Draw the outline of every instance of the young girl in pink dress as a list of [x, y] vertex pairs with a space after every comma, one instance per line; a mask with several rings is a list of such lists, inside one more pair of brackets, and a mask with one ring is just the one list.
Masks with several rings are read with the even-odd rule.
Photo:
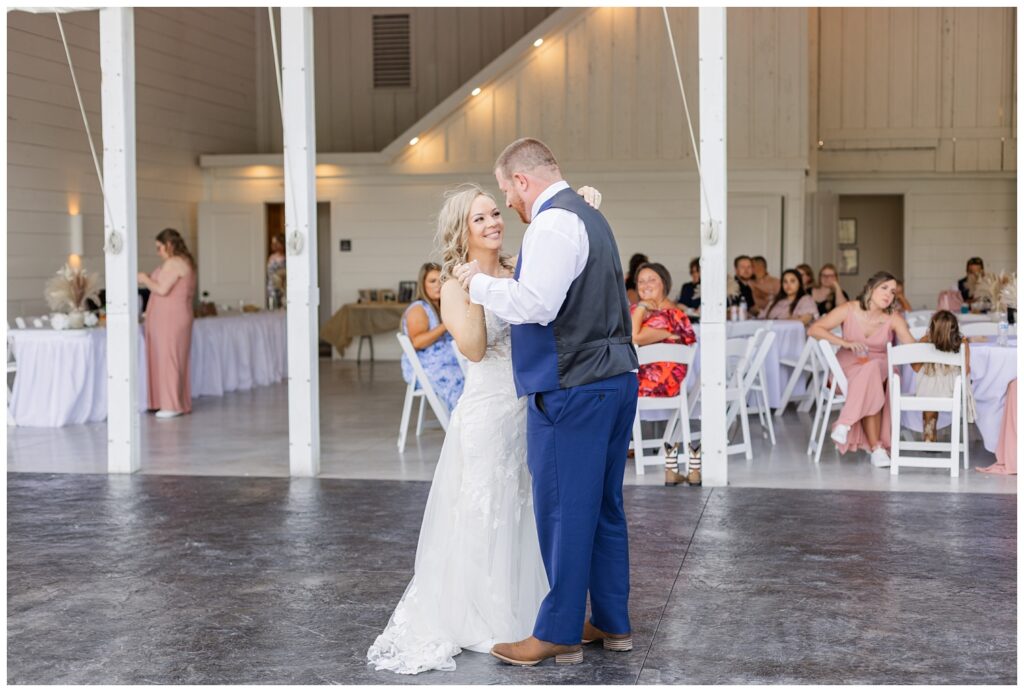
[[[877, 273], [869, 279], [860, 297], [837, 307], [813, 324], [807, 333], [810, 338], [823, 339], [840, 347], [837, 358], [848, 381], [847, 399], [831, 434], [841, 455], [850, 450], [862, 449], [869, 452], [871, 463], [877, 467], [889, 467], [890, 429], [890, 411], [887, 389], [888, 380], [887, 345], [895, 338], [901, 344], [915, 342], [903, 317], [895, 312], [896, 278], [885, 271]], [[837, 336], [830, 330], [842, 326], [842, 337]]]

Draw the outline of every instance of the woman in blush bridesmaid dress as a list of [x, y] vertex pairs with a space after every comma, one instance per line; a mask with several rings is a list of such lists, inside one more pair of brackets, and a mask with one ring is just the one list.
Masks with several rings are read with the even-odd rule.
[[[887, 272], [878, 272], [869, 279], [861, 296], [856, 300], [842, 304], [814, 323], [808, 331], [808, 337], [826, 340], [840, 347], [837, 358], [848, 381], [847, 398], [831, 435], [840, 453], [862, 449], [870, 454], [871, 463], [877, 467], [889, 467], [890, 429], [890, 411], [887, 389], [888, 380], [887, 345], [895, 338], [901, 345], [915, 342], [903, 317], [896, 312], [896, 278]], [[842, 336], [836, 336], [831, 330], [841, 326]]]
[[157, 417], [163, 419], [172, 418], [191, 412], [190, 361], [193, 315], [193, 304], [196, 284], [195, 263], [180, 234], [175, 229], [165, 229], [157, 236], [156, 247], [164, 263], [150, 275], [138, 274], [139, 284], [150, 289], [151, 295], [148, 303], [144, 329], [147, 361], [148, 409], [157, 409]]

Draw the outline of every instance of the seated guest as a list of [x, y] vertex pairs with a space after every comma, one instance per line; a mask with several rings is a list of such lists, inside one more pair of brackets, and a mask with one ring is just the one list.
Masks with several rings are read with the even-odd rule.
[[[924, 343], [931, 343], [940, 352], [957, 354], [963, 346], [964, 352], [966, 375], [970, 374], [970, 349], [968, 339], [960, 334], [957, 316], [946, 310], [938, 310], [932, 316], [927, 331], [919, 340]], [[959, 366], [934, 363], [912, 363], [911, 367], [917, 374], [915, 396], [924, 397], [948, 398], [953, 396], [955, 383], [961, 374]], [[937, 438], [938, 411], [923, 411], [923, 441], [934, 442]], [[967, 404], [966, 410], [961, 413], [966, 416], [969, 423], [973, 423], [976, 416], [975, 403], [968, 376], [966, 396]]]
[[[640, 301], [631, 307], [633, 344], [641, 346], [658, 343], [669, 343], [689, 345], [695, 343], [696, 337], [686, 313], [668, 298], [671, 287], [671, 277], [666, 268], [657, 262], [640, 265], [637, 272], [637, 287]], [[640, 366], [638, 371], [639, 387], [639, 397], [673, 397], [679, 394], [687, 372], [687, 366], [666, 362], [656, 362]], [[678, 450], [666, 455], [665, 485], [678, 485], [689, 478], [678, 472]], [[699, 474], [692, 477], [699, 480]]]
[[637, 294], [636, 275], [639, 267], [649, 262], [647, 256], [641, 253], [637, 253], [630, 257], [628, 274], [625, 277], [625, 285], [629, 302], [632, 305], [637, 303], [639, 299]]
[[700, 262], [699, 258], [693, 258], [689, 265], [689, 269], [691, 281], [683, 285], [678, 301], [680, 306], [692, 322], [699, 322], [700, 308]]
[[[671, 287], [671, 277], [666, 268], [657, 262], [640, 265], [637, 275], [637, 285], [640, 301], [631, 307], [633, 343], [639, 346], [664, 342], [688, 345], [696, 342], [695, 334], [687, 315], [667, 297]], [[685, 366], [666, 363], [654, 363], [641, 366], [638, 373], [640, 396], [670, 397], [678, 395], [687, 370]]]
[[972, 292], [974, 283], [984, 272], [984, 265], [983, 260], [979, 257], [973, 257], [967, 260], [965, 277], [958, 280], [957, 287], [964, 302], [969, 304], [973, 299]]
[[753, 279], [750, 284], [753, 293], [755, 314], [762, 314], [768, 304], [779, 292], [781, 288], [780, 279], [771, 276], [768, 272], [766, 259], [762, 256], [752, 257]]
[[814, 283], [814, 275], [813, 268], [808, 264], [802, 263], [796, 266], [796, 270], [800, 273], [805, 291], [809, 293], [813, 287]]
[[739, 255], [734, 260], [734, 268], [737, 287], [735, 291], [728, 291], [728, 305], [739, 305], [741, 300], [746, 302], [748, 313], [752, 313], [754, 309], [754, 301], [752, 289], [749, 284], [753, 279], [753, 265], [750, 257], [746, 255]]
[[839, 283], [837, 267], [830, 263], [822, 265], [818, 275], [818, 281], [809, 292], [817, 305], [819, 314], [824, 315], [829, 313], [836, 307], [845, 303], [850, 299]]
[[896, 304], [896, 311], [902, 314], [911, 311], [912, 307], [905, 295], [903, 281], [898, 279], [897, 282], [897, 288], [895, 296]]
[[[813, 323], [808, 331], [808, 337], [825, 340], [841, 348], [836, 356], [848, 381], [847, 399], [832, 430], [831, 437], [841, 454], [859, 449], [869, 452], [872, 466], [889, 467], [890, 429], [890, 409], [886, 387], [888, 383], [887, 346], [895, 338], [901, 345], [915, 342], [903, 317], [895, 313], [896, 278], [883, 270], [870, 278], [858, 300], [845, 303]], [[831, 333], [837, 327], [842, 327], [842, 337]]]
[[[462, 392], [464, 385], [464, 375], [452, 347], [453, 339], [440, 319], [441, 266], [428, 262], [421, 267], [417, 283], [417, 298], [406, 310], [402, 319], [402, 330], [409, 338], [417, 353], [424, 370], [436, 394], [448, 407], [449, 411], [453, 410]], [[412, 365], [403, 353], [401, 361], [402, 374], [405, 381], [411, 384], [414, 374]]]
[[764, 314], [764, 319], [775, 320], [794, 320], [802, 322], [805, 326], [809, 324], [819, 316], [816, 304], [809, 294], [805, 291], [800, 273], [792, 268], [783, 272], [780, 291], [768, 306]]

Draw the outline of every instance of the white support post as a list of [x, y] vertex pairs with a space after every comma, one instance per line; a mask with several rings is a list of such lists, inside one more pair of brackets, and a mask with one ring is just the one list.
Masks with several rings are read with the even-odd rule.
[[701, 246], [701, 409], [702, 481], [706, 486], [726, 486], [728, 478], [726, 408], [726, 321], [727, 235], [726, 212], [727, 207], [726, 144], [726, 9], [722, 7], [707, 8], [701, 7], [699, 11], [699, 59], [700, 161], [705, 194], [700, 194]]
[[134, 41], [133, 9], [129, 8], [105, 8], [100, 10], [101, 111], [102, 115], [103, 173], [106, 201], [104, 215], [105, 243], [108, 416], [108, 473], [132, 473], [140, 468], [140, 450], [138, 388], [139, 311], [137, 283], [138, 250], [137, 231]]
[[287, 295], [287, 334], [289, 397], [289, 450], [290, 472], [292, 476], [314, 477], [319, 473], [320, 451], [319, 420], [317, 248], [315, 163], [316, 155], [314, 105], [313, 42], [312, 8], [282, 7], [281, 12], [285, 205], [288, 286]]

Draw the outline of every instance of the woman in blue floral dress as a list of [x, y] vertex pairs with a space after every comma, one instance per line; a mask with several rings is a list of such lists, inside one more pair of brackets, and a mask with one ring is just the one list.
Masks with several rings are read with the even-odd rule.
[[[449, 411], [453, 410], [464, 388], [464, 376], [453, 349], [453, 339], [439, 318], [441, 286], [440, 277], [441, 267], [434, 263], [426, 263], [421, 267], [417, 283], [417, 300], [408, 307], [402, 319], [402, 330], [409, 338], [417, 352], [420, 361], [438, 397], [447, 404]], [[413, 368], [407, 357], [403, 354], [401, 364], [403, 377], [407, 383], [413, 381]]]

